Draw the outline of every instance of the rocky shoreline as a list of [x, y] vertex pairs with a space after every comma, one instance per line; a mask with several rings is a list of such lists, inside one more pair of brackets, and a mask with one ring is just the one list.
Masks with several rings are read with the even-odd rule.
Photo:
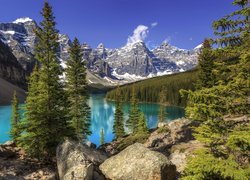
[[56, 165], [41, 164], [36, 160], [28, 158], [22, 150], [10, 142], [0, 145], [0, 179], [46, 179], [50, 180], [55, 179], [63, 179], [67, 180], [72, 179], [103, 180], [108, 179], [137, 179], [141, 180], [150, 179], [175, 179], [184, 169], [187, 157], [192, 155], [193, 151], [204, 146], [200, 142], [196, 141], [192, 135], [192, 127], [197, 125], [189, 120], [182, 118], [166, 123], [160, 123], [156, 129], [151, 132], [138, 143], [127, 141], [131, 139], [129, 136], [123, 138], [103, 145], [97, 148], [91, 143], [83, 144], [67, 139], [57, 147]]

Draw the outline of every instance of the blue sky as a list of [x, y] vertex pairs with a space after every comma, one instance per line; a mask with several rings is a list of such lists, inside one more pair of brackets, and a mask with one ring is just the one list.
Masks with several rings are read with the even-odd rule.
[[[202, 42], [204, 38], [213, 36], [211, 25], [213, 21], [235, 10], [235, 7], [231, 5], [232, 1], [228, 0], [49, 0], [52, 6], [56, 17], [57, 27], [61, 33], [67, 34], [72, 38], [77, 37], [82, 42], [86, 42], [95, 48], [100, 42], [104, 43], [107, 48], [117, 48], [125, 45], [128, 41], [129, 36], [135, 40], [139, 38], [143, 39], [151, 47], [157, 45], [166, 39], [171, 44], [181, 48], [189, 49], [193, 48]], [[21, 17], [29, 17], [39, 22], [41, 19], [40, 12], [43, 6], [44, 0], [0, 0], [0, 22], [9, 22]], [[137, 27], [137, 30], [133, 37], [133, 32]]]

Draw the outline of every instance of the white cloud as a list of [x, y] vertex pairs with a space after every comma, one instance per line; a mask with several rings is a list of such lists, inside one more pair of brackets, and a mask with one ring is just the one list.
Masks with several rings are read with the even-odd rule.
[[134, 29], [133, 34], [133, 35], [128, 37], [127, 42], [127, 44], [132, 44], [138, 42], [144, 41], [147, 37], [149, 32], [149, 28], [147, 26], [143, 25], [138, 25], [136, 29]]
[[194, 39], [191, 37], [188, 39], [191, 41]]
[[152, 28], [158, 25], [158, 22], [155, 22], [151, 23], [151, 26]]

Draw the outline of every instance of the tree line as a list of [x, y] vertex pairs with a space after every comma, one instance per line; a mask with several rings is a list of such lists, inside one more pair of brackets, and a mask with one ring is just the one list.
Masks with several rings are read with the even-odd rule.
[[[186, 72], [158, 77], [153, 78], [127, 85], [120, 86], [119, 90], [121, 95], [121, 100], [124, 101], [129, 102], [132, 95], [134, 93], [137, 99], [141, 102], [153, 102], [168, 105], [186, 106], [186, 98], [182, 98], [178, 90], [184, 89], [189, 90], [194, 90], [194, 86], [197, 79], [198, 74], [198, 70], [194, 69]], [[118, 89], [114, 89], [107, 93], [106, 98], [111, 100], [115, 100]], [[164, 91], [165, 93], [160, 97], [158, 93]]]

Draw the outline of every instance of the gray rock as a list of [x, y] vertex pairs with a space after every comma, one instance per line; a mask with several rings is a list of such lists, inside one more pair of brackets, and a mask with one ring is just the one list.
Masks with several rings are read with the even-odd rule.
[[187, 119], [183, 118], [179, 119], [177, 119], [172, 121], [167, 124], [162, 124], [160, 128], [156, 129], [155, 131], [151, 133], [148, 139], [144, 144], [147, 147], [153, 150], [159, 151], [159, 152], [163, 153], [168, 156], [169, 154], [169, 148], [175, 144], [178, 143], [183, 142], [187, 142], [194, 139], [193, 135], [192, 134], [192, 128], [193, 126], [197, 126], [197, 124]]
[[141, 144], [135, 143], [124, 150], [118, 154], [108, 159], [102, 164], [100, 165], [100, 169], [107, 179], [118, 180], [118, 179], [127, 180], [174, 180], [176, 176], [176, 169], [174, 165], [162, 154], [154, 151], [152, 151], [146, 148]]
[[178, 172], [181, 173], [182, 173], [185, 168], [187, 162], [187, 158], [191, 156], [195, 150], [199, 149], [205, 146], [197, 140], [191, 140], [191, 141], [183, 143], [180, 143], [171, 147], [171, 153], [169, 157], [169, 159], [176, 167]]
[[159, 122], [157, 125], [158, 128], [160, 128], [168, 125], [168, 123], [166, 122]]
[[89, 141], [86, 141], [85, 144], [89, 147], [95, 149], [96, 148], [96, 144], [93, 143]]
[[[71, 174], [73, 173], [75, 177], [86, 175], [85, 179], [86, 178], [94, 176], [93, 175], [93, 169], [94, 169], [99, 172], [98, 166], [107, 159], [107, 157], [96, 149], [93, 149], [87, 146], [77, 142], [69, 140], [65, 140], [64, 142], [57, 147], [57, 151], [56, 153], [57, 159], [57, 163], [58, 171], [60, 179], [64, 179], [67, 173], [67, 178], [72, 177]], [[75, 174], [79, 172], [80, 174]]]
[[168, 122], [168, 126], [170, 130], [171, 134], [171, 138], [173, 139], [173, 143], [182, 142], [186, 142], [190, 140], [193, 140], [194, 138], [192, 134], [192, 128], [193, 126], [197, 126], [197, 123], [191, 121], [191, 120], [185, 118], [181, 118], [170, 122], [169, 124]]
[[74, 166], [68, 170], [66, 174], [65, 175], [62, 180], [91, 180], [93, 179], [93, 164], [91, 163], [92, 164], [84, 165], [80, 165]]
[[4, 146], [9, 146], [14, 147], [15, 145], [14, 141], [8, 141], [3, 144], [1, 145]]

